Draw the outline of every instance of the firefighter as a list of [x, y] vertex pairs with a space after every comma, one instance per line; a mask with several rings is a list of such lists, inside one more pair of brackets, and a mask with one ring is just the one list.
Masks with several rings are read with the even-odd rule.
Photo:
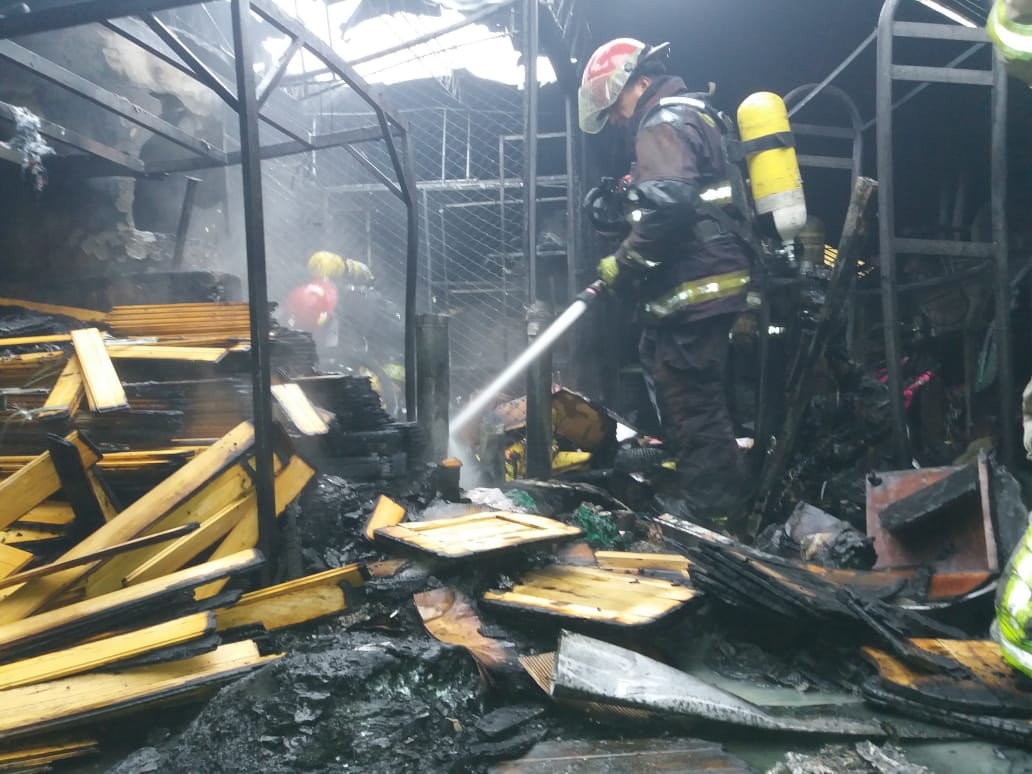
[[690, 93], [683, 80], [667, 73], [668, 44], [652, 48], [637, 40], [621, 38], [599, 47], [587, 62], [579, 93], [580, 128], [589, 135], [608, 131], [628, 144], [627, 155], [633, 160], [625, 210], [631, 230], [614, 254], [600, 261], [598, 275], [616, 293], [634, 293], [644, 325], [639, 352], [649, 392], [667, 440], [676, 453], [676, 497], [660, 495], [661, 505], [684, 516], [711, 523], [738, 515], [744, 503], [744, 462], [737, 444], [727, 400], [725, 379], [733, 321], [746, 307], [752, 252], [713, 204], [728, 187], [729, 163], [722, 148], [722, 132], [703, 95]]
[[1032, 0], [996, 0], [989, 16], [987, 30], [991, 38], [1003, 57], [1011, 74], [1032, 85]]
[[307, 266], [311, 279], [308, 283], [294, 288], [288, 296], [286, 302], [287, 324], [291, 327], [312, 333], [318, 343], [326, 347], [337, 347], [339, 333], [336, 312], [339, 295], [337, 284], [354, 287], [372, 286], [374, 276], [366, 264], [326, 251], [317, 251], [308, 259]]

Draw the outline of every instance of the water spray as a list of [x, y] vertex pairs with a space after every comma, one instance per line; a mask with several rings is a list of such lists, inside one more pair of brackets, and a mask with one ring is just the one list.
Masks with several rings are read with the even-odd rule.
[[606, 286], [600, 279], [579, 293], [575, 301], [546, 329], [508, 366], [467, 405], [463, 408], [450, 424], [450, 434], [453, 438], [475, 417], [514, 379], [522, 373], [569, 329], [587, 310], [592, 303], [606, 290]]

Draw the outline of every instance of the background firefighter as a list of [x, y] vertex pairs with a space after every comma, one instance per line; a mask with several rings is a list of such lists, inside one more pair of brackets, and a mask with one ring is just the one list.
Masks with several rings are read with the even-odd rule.
[[705, 95], [691, 94], [682, 79], [666, 74], [667, 44], [653, 48], [633, 39], [618, 39], [601, 46], [588, 61], [579, 94], [580, 124], [584, 132], [595, 135], [605, 130], [625, 136], [633, 162], [626, 198], [630, 232], [614, 254], [599, 263], [599, 275], [616, 293], [634, 293], [645, 323], [639, 351], [650, 396], [677, 461], [676, 498], [660, 495], [660, 502], [667, 508], [706, 522], [737, 515], [743, 504], [744, 463], [737, 445], [727, 401], [725, 380], [732, 327], [736, 316], [745, 310], [751, 253], [715, 211], [721, 190], [727, 190], [728, 164], [722, 149], [720, 127], [706, 111]]

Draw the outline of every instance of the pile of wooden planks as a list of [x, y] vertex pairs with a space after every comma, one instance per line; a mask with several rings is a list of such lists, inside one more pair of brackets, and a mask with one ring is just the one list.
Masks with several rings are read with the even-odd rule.
[[[0, 765], [12, 760], [43, 767], [56, 760], [94, 751], [93, 740], [67, 736], [124, 713], [198, 697], [281, 656], [264, 652], [254, 635], [338, 613], [355, 604], [354, 593], [369, 575], [359, 564], [243, 594], [240, 586], [249, 583], [265, 559], [258, 551], [258, 512], [252, 472], [254, 465], [254, 429], [245, 421], [208, 447], [105, 455], [76, 433], [37, 457], [3, 457], [0, 468], [9, 474], [0, 483], [0, 526], [8, 533], [52, 528], [65, 530], [56, 556], [51, 542], [36, 554], [18, 542], [0, 542], [0, 701], [5, 710], [0, 721]], [[160, 466], [171, 454], [180, 456], [181, 466], [125, 509], [114, 508], [91, 483], [98, 470]], [[275, 456], [275, 488], [277, 516], [298, 496], [316, 473], [283, 435]], [[62, 491], [70, 502], [53, 499]]]
[[[119, 714], [204, 696], [221, 685], [281, 657], [264, 651], [264, 632], [339, 613], [357, 603], [353, 592], [365, 584], [366, 569], [358, 564], [244, 594], [265, 558], [258, 552], [258, 522], [249, 366], [249, 310], [245, 304], [186, 304], [120, 307], [104, 312], [0, 299], [0, 363], [0, 646], [0, 770], [23, 766], [42, 771], [54, 762], [95, 751], [97, 741], [84, 735]], [[274, 461], [275, 512], [280, 515], [316, 474], [294, 442], [328, 435], [335, 416], [309, 400], [309, 390], [280, 378], [273, 395], [278, 431]], [[312, 373], [315, 349], [280, 331], [290, 352], [276, 368], [281, 372]], [[369, 399], [351, 380], [318, 379], [319, 397], [359, 415], [348, 402], [351, 393]], [[370, 429], [382, 429], [390, 420], [375, 416]]]

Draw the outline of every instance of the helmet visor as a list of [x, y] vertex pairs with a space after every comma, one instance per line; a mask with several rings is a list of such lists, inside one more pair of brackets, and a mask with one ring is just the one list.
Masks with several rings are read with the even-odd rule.
[[610, 74], [594, 78], [583, 83], [578, 92], [580, 130], [588, 134], [597, 134], [602, 131], [608, 120], [608, 111], [618, 100], [631, 75], [625, 68], [618, 68]]

